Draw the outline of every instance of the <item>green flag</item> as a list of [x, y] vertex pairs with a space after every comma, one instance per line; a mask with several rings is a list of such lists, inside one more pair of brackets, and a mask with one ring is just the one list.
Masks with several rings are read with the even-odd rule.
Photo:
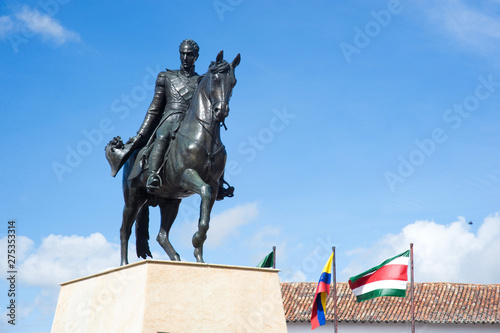
[[273, 252], [271, 252], [256, 266], [259, 268], [272, 268], [274, 263], [274, 257]]

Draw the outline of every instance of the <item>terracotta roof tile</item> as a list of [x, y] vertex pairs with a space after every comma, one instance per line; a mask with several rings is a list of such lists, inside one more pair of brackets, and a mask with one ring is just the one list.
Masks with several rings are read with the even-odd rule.
[[[415, 283], [415, 322], [441, 324], [445, 323], [482, 324], [500, 324], [500, 284], [483, 285], [473, 284], [445, 283]], [[406, 323], [411, 321], [410, 315], [411, 300], [409, 296], [410, 288], [409, 283], [407, 289], [407, 297], [403, 298], [391, 297], [382, 297], [357, 303], [347, 283], [337, 283], [337, 309], [339, 322], [389, 322]], [[311, 308], [317, 285], [317, 283], [282, 283], [281, 288], [286, 319], [289, 322], [296, 322], [309, 321]], [[333, 285], [327, 301], [326, 319], [333, 322]]]

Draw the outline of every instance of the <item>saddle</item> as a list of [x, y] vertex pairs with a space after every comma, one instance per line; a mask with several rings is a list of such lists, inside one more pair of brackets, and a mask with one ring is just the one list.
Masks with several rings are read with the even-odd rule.
[[[149, 168], [148, 161], [156, 139], [156, 131], [161, 124], [161, 121], [160, 123], [153, 133], [145, 147], [141, 148], [138, 153], [133, 165], [132, 170], [127, 180], [131, 180], [141, 175], [145, 171]], [[179, 122], [173, 132], [169, 141], [168, 146], [163, 159], [162, 166], [164, 165], [169, 154], [172, 145], [171, 144], [173, 140], [175, 140], [176, 135], [180, 127], [180, 122]], [[163, 117], [162, 122], [166, 120], [168, 116], [164, 118]]]
[[149, 154], [150, 154], [153, 147], [153, 144], [145, 146], [138, 151], [137, 156], [132, 167], [131, 173], [129, 175], [128, 180], [131, 180], [139, 176], [145, 171], [148, 169], [148, 162]]

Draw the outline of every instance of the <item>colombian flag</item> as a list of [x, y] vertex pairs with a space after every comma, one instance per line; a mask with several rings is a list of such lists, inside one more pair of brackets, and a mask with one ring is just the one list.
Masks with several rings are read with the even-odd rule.
[[320, 326], [325, 325], [326, 320], [325, 318], [326, 298], [329, 293], [330, 289], [331, 277], [333, 258], [333, 251], [332, 253], [323, 269], [321, 276], [320, 276], [316, 292], [313, 303], [311, 314], [311, 329], [314, 329]]

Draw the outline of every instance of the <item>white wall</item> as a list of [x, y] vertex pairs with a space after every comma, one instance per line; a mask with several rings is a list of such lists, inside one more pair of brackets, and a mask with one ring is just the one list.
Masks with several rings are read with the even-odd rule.
[[[415, 333], [486, 333], [500, 333], [500, 325], [484, 324], [416, 324]], [[395, 323], [338, 323], [338, 333], [407, 333], [411, 332], [411, 325]], [[288, 333], [319, 333], [334, 332], [333, 324], [328, 322], [325, 326], [321, 326], [313, 331], [311, 331], [310, 323], [287, 323], [287, 327]]]

